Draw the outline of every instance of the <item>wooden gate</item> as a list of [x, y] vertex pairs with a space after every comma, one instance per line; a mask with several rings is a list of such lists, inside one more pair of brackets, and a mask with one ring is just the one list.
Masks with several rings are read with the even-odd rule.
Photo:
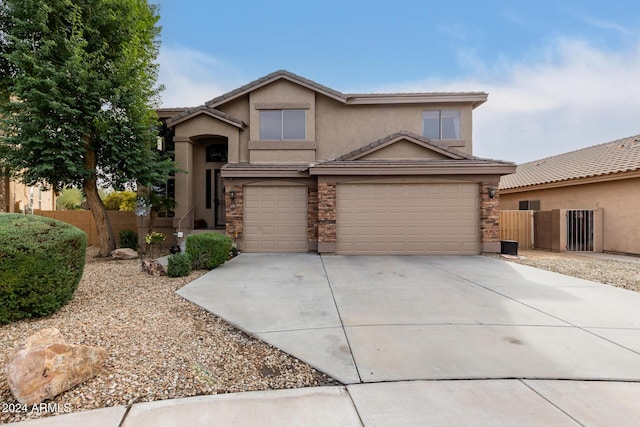
[[534, 237], [533, 214], [533, 210], [502, 210], [500, 213], [500, 240], [512, 240], [517, 241], [520, 249], [532, 249], [534, 246]]

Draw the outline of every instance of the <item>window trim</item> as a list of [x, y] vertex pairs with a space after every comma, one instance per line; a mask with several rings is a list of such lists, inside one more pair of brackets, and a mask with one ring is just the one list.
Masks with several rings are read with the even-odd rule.
[[[258, 135], [260, 141], [302, 141], [306, 140], [307, 130], [307, 113], [306, 109], [300, 108], [285, 108], [281, 109], [261, 109], [259, 112], [259, 124]], [[291, 111], [299, 112], [303, 112], [303, 121], [304, 131], [303, 129], [304, 135], [300, 138], [285, 138], [285, 112], [293, 112]], [[265, 138], [263, 135], [263, 131], [262, 127], [263, 123], [263, 112], [273, 112], [278, 110], [280, 113], [280, 138]]]
[[[462, 112], [460, 109], [452, 108], [450, 109], [446, 109], [422, 110], [421, 116], [422, 118], [422, 136], [426, 138], [435, 140], [440, 141], [460, 141], [462, 132]], [[454, 111], [458, 113], [457, 138], [443, 138], [443, 112], [449, 112]], [[438, 130], [439, 138], [430, 138], [426, 136], [425, 113], [430, 113], [438, 112], [438, 122], [439, 120]]]

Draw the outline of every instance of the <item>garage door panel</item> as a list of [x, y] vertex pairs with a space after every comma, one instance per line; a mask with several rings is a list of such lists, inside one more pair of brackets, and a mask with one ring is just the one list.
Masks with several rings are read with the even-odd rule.
[[244, 244], [246, 252], [307, 252], [307, 188], [303, 186], [246, 186], [245, 191], [245, 234]]
[[479, 205], [478, 188], [476, 184], [339, 184], [337, 188], [337, 252], [342, 253], [382, 254], [389, 253], [426, 254], [477, 254], [479, 247]]

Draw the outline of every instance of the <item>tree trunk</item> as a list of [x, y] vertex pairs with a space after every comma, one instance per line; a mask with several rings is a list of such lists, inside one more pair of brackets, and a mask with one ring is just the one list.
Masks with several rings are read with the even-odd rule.
[[[104, 257], [109, 256], [112, 251], [116, 248], [115, 241], [105, 206], [99, 196], [95, 174], [90, 178], [86, 178], [83, 183], [83, 190], [89, 207], [96, 224], [98, 237], [100, 245], [99, 256]], [[97, 166], [97, 158], [94, 151], [87, 148], [85, 161], [86, 170], [95, 171]]]

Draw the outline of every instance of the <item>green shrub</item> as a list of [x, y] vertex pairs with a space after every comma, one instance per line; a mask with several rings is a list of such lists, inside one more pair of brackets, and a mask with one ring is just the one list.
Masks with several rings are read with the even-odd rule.
[[188, 254], [176, 253], [178, 254], [173, 254], [168, 257], [168, 262], [167, 275], [170, 277], [182, 277], [187, 276], [191, 273], [192, 269], [192, 262]]
[[86, 253], [86, 234], [78, 228], [62, 222], [38, 216], [0, 213], [0, 324], [27, 318], [47, 316], [55, 312], [72, 298], [83, 273]]
[[128, 229], [120, 230], [119, 236], [120, 248], [129, 248], [134, 250], [138, 250], [138, 234], [133, 231]]
[[192, 261], [193, 270], [202, 268], [210, 270], [224, 263], [228, 258], [232, 243], [231, 239], [221, 234], [211, 232], [188, 235], [186, 242], [186, 249], [185, 253], [189, 256]]

